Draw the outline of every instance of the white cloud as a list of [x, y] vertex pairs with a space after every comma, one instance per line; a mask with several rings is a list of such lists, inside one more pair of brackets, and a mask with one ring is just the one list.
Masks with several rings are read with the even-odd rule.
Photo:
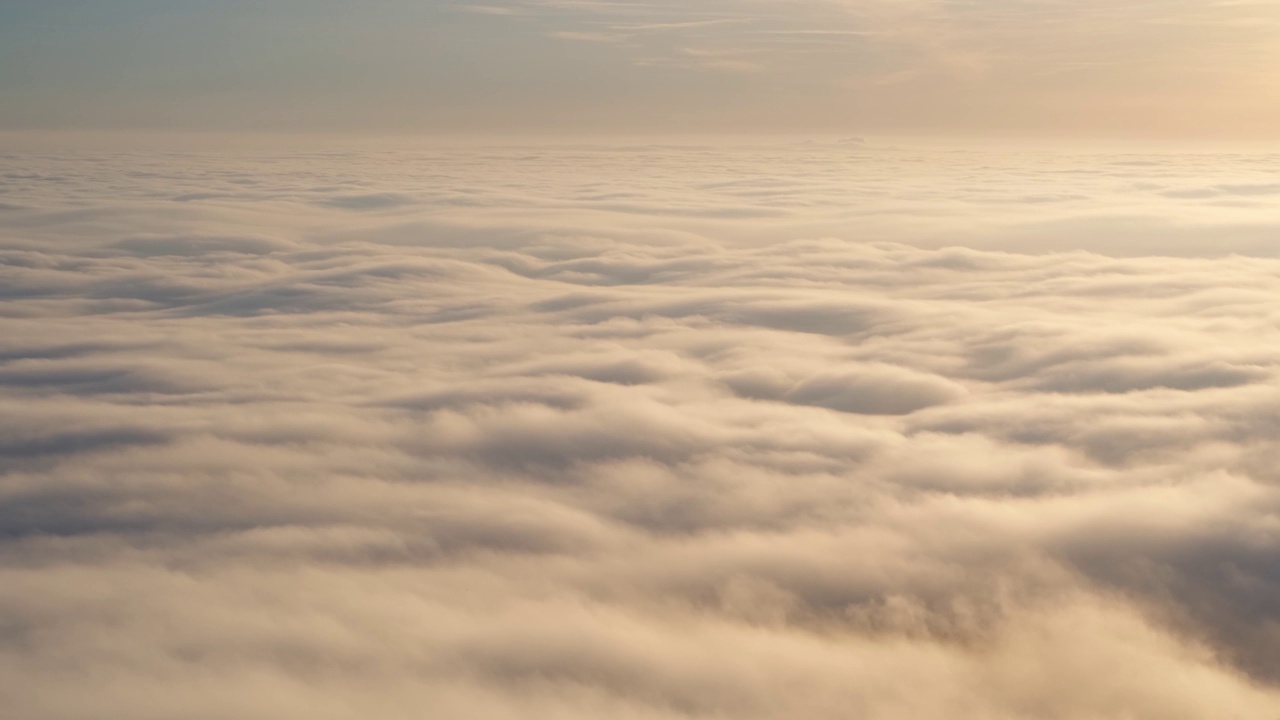
[[407, 153], [139, 156], [18, 154], [6, 160], [0, 253], [0, 685], [13, 718], [190, 717], [694, 718], [995, 717], [1274, 718], [1280, 703], [1275, 460], [1280, 261], [1251, 234], [1273, 226], [1277, 195], [1261, 192], [1170, 198], [1169, 188], [1264, 188], [1275, 182], [1265, 163], [1227, 156], [1013, 155], [892, 149], [866, 143], [737, 148], [495, 148]]

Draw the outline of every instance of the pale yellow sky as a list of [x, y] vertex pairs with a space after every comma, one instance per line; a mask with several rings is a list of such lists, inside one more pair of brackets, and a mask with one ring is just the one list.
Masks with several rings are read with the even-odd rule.
[[1028, 0], [496, 0], [487, 3], [382, 0], [353, 4], [326, 0], [178, 0], [111, 0], [94, 3], [36, 3], [0, 0], [0, 129], [142, 129], [255, 131], [583, 133], [821, 132], [1051, 136], [1276, 138], [1280, 129], [1280, 3], [1275, 0], [1162, 0], [1155, 2]]

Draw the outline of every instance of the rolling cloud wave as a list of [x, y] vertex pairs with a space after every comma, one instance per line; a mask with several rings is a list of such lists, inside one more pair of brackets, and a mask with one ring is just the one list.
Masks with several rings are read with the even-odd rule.
[[[755, 161], [721, 151], [517, 149], [435, 155], [398, 163], [372, 156], [10, 158], [0, 225], [0, 687], [13, 717], [902, 718], [1273, 718], [1280, 707], [1280, 493], [1276, 492], [1280, 263], [1262, 242], [1274, 193], [1169, 194], [1178, 188], [1268, 187], [1264, 171], [1232, 158], [1148, 158], [1086, 174], [1070, 157], [1033, 169], [1022, 160], [953, 159], [924, 174], [907, 154], [858, 150], [822, 166], [811, 149], [765, 150]], [[981, 166], [992, 194], [967, 189]]]

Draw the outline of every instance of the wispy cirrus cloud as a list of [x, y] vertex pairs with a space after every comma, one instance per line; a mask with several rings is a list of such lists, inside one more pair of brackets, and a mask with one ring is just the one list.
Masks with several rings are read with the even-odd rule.
[[564, 38], [613, 36], [627, 41], [621, 51], [643, 65], [716, 66], [689, 60], [703, 55], [749, 55], [751, 65], [797, 84], [842, 88], [898, 88], [884, 102], [905, 102], [904, 92], [952, 93], [957, 82], [991, 106], [1037, 98], [1036, 102], [1055, 103], [1068, 96], [1113, 105], [1112, 93], [1143, 94], [1142, 103], [1174, 101], [1179, 93], [1234, 94], [1250, 86], [1257, 92], [1269, 82], [1259, 71], [1275, 61], [1274, 47], [1280, 31], [1271, 2], [1231, 3], [1191, 0], [1157, 6], [1092, 2], [1061, 4], [1039, 0], [1002, 0], [998, 2], [952, 2], [921, 0], [911, 2], [806, 0], [790, 4], [707, 1], [694, 3], [568, 3], [529, 1], [518, 5], [538, 23], [559, 28]]

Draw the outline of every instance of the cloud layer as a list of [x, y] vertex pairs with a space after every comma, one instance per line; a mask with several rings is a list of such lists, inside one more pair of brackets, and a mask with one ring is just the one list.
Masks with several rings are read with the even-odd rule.
[[1224, 156], [1019, 156], [876, 149], [856, 144], [778, 148], [512, 148], [414, 154], [8, 155], [0, 182], [0, 693], [12, 718], [958, 718], [1273, 718], [1280, 709], [1280, 532], [1277, 475], [1280, 260], [1273, 258], [1275, 175], [1265, 160]]

